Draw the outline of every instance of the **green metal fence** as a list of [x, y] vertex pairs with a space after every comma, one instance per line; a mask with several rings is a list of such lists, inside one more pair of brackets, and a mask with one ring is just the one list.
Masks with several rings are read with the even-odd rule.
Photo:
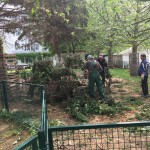
[[[33, 113], [38, 114], [37, 117], [41, 118], [38, 132], [37, 137], [30, 138], [21, 145], [14, 150], [62, 150], [60, 149], [67, 150], [150, 150], [150, 121], [144, 122], [132, 122], [108, 124], [88, 125], [67, 126], [57, 127], [52, 127], [48, 128], [48, 122], [46, 102], [44, 94], [43, 86], [28, 84], [13, 83], [13, 87], [15, 84], [18, 93], [19, 93], [15, 100], [14, 98], [10, 99], [9, 92], [9, 88], [11, 86], [10, 82], [2, 81], [0, 84], [1, 95], [3, 108], [10, 110], [10, 112], [17, 112], [20, 108], [13, 106], [16, 102], [22, 106], [21, 111]], [[29, 98], [34, 97], [34, 96], [38, 97], [41, 103], [37, 106], [38, 102]], [[34, 111], [30, 112], [30, 106]], [[33, 117], [36, 118], [36, 116]]]
[[[0, 103], [1, 109], [5, 109], [6, 110], [10, 113], [12, 118], [14, 118], [20, 122], [25, 126], [33, 129], [38, 132], [39, 136], [32, 138], [30, 138], [15, 150], [37, 150], [42, 147], [46, 148], [46, 143], [45, 138], [41, 137], [49, 132], [45, 132], [46, 130], [47, 124], [45, 125], [46, 120], [47, 122], [47, 115], [45, 115], [46, 108], [46, 104], [44, 94], [44, 86], [42, 85], [27, 83], [20, 83], [5, 81], [1, 81], [0, 84]], [[37, 141], [38, 138], [38, 143]]]
[[74, 126], [60, 127], [53, 127], [49, 128], [49, 138], [50, 150], [62, 150], [60, 149], [67, 150], [146, 150], [150, 149], [150, 122], [136, 122], [132, 123], [131, 122], [127, 123], [121, 123], [109, 124], [89, 125]]
[[36, 127], [34, 128], [39, 128], [41, 125], [41, 120], [42, 106], [43, 92], [44, 86], [42, 85], [27, 83], [20, 83], [4, 81], [1, 81], [0, 85], [1, 85], [2, 89], [1, 87], [2, 102], [1, 102], [3, 106], [2, 107], [9, 111], [13, 117], [14, 117], [20, 121], [25, 123], [26, 124], [31, 124]]
[[41, 141], [44, 141], [44, 144], [40, 143], [40, 145], [44, 145], [40, 147], [44, 148], [43, 147], [47, 149], [49, 145], [48, 136], [48, 124], [47, 109], [45, 97], [44, 92], [43, 90], [43, 94], [42, 109], [42, 119], [41, 123], [42, 121], [41, 126], [41, 132], [42, 130], [41, 134], [42, 132], [44, 137], [42, 137], [42, 135], [40, 139], [40, 136], [38, 136], [40, 140], [41, 139], [44, 139]]
[[38, 146], [39, 148], [38, 144], [37, 137], [32, 137], [26, 141], [22, 144], [15, 148], [14, 150], [38, 150], [39, 149]]
[[48, 148], [48, 123], [47, 114], [46, 103], [44, 93], [45, 93], [43, 89], [43, 94], [42, 107], [41, 122], [41, 126], [38, 131], [37, 130], [38, 135], [39, 136], [35, 137], [29, 139], [25, 142], [16, 148], [14, 149], [17, 150], [47, 150]]

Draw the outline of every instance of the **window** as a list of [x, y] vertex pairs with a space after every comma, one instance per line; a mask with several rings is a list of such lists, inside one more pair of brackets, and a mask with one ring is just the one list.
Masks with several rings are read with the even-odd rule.
[[37, 42], [35, 45], [35, 50], [39, 50], [39, 44]]

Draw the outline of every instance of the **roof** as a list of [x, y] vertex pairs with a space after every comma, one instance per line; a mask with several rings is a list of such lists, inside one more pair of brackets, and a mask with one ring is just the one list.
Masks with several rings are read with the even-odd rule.
[[132, 52], [132, 47], [131, 47], [127, 49], [118, 53], [114, 53], [113, 55], [120, 55], [127, 54]]
[[[132, 53], [132, 47], [129, 48], [123, 51], [116, 53], [112, 54], [115, 55], [129, 55], [129, 53]], [[138, 50], [139, 55], [140, 54], [142, 53], [149, 54], [150, 54], [150, 49], [145, 50], [141, 48]]]

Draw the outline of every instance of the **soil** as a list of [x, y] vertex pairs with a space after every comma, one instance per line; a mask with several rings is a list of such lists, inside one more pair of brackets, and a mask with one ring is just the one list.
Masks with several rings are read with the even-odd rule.
[[29, 135], [30, 136], [27, 131], [19, 129], [17, 125], [11, 122], [0, 120], [0, 150], [11, 150], [17, 145], [28, 139]]
[[[14, 123], [3, 120], [0, 120], [0, 150], [11, 150], [18, 145], [24, 141], [31, 136], [26, 130], [22, 130], [18, 129], [18, 125]], [[63, 108], [64, 108], [64, 104], [62, 103], [57, 104], [53, 105], [48, 104], [47, 106], [48, 114], [48, 119], [51, 120], [56, 119], [64, 123], [64, 125], [72, 125], [79, 124], [79, 122], [74, 118], [67, 113]], [[133, 121], [137, 121], [135, 118], [135, 114], [137, 111], [138, 110], [133, 110], [131, 111], [125, 111], [124, 113], [120, 114], [116, 114], [116, 116], [114, 117], [110, 117], [103, 115], [104, 116], [99, 115], [95, 115], [91, 116], [87, 124], [97, 124], [104, 123], [123, 122], [128, 122], [132, 120]], [[125, 97], [130, 95], [131, 96], [136, 97], [140, 97], [141, 98], [140, 94], [137, 94], [141, 92], [134, 93], [136, 92], [131, 90], [133, 89], [130, 87], [134, 85], [130, 85], [127, 81], [120, 79], [116, 79], [118, 82], [113, 83], [111, 88], [112, 92], [112, 95], [115, 95], [116, 99], [114, 100], [118, 101], [121, 100]], [[145, 98], [142, 99], [145, 103], [150, 104], [150, 98], [144, 99]], [[122, 87], [120, 86], [123, 85]]]

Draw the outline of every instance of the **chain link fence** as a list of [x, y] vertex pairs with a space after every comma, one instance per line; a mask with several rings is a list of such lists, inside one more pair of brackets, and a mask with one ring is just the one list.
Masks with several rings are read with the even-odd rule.
[[135, 123], [126, 123], [106, 124], [94, 125], [90, 125], [63, 127], [59, 127], [49, 128], [49, 138], [50, 150], [62, 150], [60, 149], [67, 150], [146, 150], [150, 149], [150, 122], [139, 122]]
[[41, 103], [42, 105], [42, 99], [43, 95], [42, 95], [44, 87], [41, 85], [25, 83], [18, 83], [14, 82], [2, 81], [0, 85], [1, 91], [2, 104], [2, 108], [6, 109], [11, 113], [12, 117], [16, 118], [19, 121], [25, 124], [25, 125], [34, 126], [35, 128], [39, 128], [41, 124], [41, 118], [42, 108]]

